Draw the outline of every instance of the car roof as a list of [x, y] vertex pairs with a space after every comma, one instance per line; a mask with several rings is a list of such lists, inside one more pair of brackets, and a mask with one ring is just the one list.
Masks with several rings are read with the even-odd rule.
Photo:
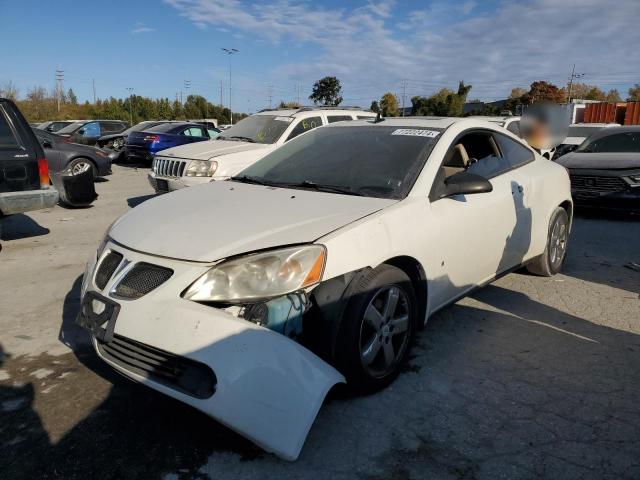
[[620, 126], [620, 124], [616, 123], [575, 123], [570, 125], [570, 127], [584, 127], [603, 128], [607, 127], [608, 128]]
[[491, 122], [484, 121], [477, 118], [461, 117], [427, 117], [414, 116], [412, 117], [386, 117], [381, 121], [376, 122], [372, 119], [361, 119], [353, 121], [337, 122], [328, 126], [356, 126], [375, 125], [386, 126], [409, 127], [428, 127], [445, 129], [456, 123], [463, 122], [472, 125], [482, 126], [485, 125], [490, 126]]
[[490, 122], [505, 122], [511, 120], [520, 120], [521, 116], [489, 116], [473, 115], [475, 116], [470, 116], [467, 118], [472, 118], [483, 119]]
[[370, 114], [373, 117], [375, 113], [367, 109], [356, 107], [335, 107], [313, 106], [309, 106], [305, 107], [284, 109], [264, 109], [253, 115], [268, 115], [289, 116], [293, 116], [300, 113], [311, 112], [318, 112], [323, 111], [327, 113], [337, 113], [345, 115], [364, 113]]

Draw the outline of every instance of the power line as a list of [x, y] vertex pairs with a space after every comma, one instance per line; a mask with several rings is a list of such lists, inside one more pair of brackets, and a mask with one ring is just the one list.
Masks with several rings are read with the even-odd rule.
[[575, 71], [575, 64], [573, 64], [571, 74], [569, 77], [568, 88], [567, 103], [571, 103], [571, 96], [574, 79], [581, 78], [586, 74], [582, 73], [576, 74]]

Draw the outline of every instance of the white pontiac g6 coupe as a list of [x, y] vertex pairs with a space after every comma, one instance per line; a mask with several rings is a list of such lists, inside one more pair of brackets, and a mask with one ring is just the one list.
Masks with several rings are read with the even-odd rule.
[[407, 356], [415, 334], [432, 314], [507, 271], [523, 266], [540, 275], [557, 274], [565, 256], [572, 215], [569, 175], [563, 167], [545, 159], [504, 128], [479, 119], [409, 118], [348, 121], [315, 129], [283, 145], [231, 179], [181, 190], [147, 201], [116, 220], [87, 266], [82, 287], [82, 308], [76, 322], [90, 330], [97, 354], [122, 374], [195, 407], [282, 458], [296, 460], [327, 391], [341, 381], [362, 392], [373, 392], [391, 383]]

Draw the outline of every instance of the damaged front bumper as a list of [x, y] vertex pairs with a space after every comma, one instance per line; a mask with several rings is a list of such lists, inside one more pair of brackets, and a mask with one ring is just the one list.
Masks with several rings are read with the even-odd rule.
[[[109, 242], [97, 263], [94, 257], [88, 264], [82, 288], [83, 306], [77, 322], [93, 331], [94, 348], [103, 360], [128, 377], [199, 409], [268, 451], [288, 460], [296, 460], [327, 392], [336, 384], [345, 382], [343, 376], [309, 350], [287, 336], [295, 336], [298, 325], [295, 312], [298, 307], [294, 296], [288, 309], [282, 301], [269, 305], [268, 318], [285, 319], [271, 324], [282, 333], [235, 316], [232, 309], [219, 309], [186, 300], [179, 296], [185, 288], [208, 269], [210, 265], [146, 256]], [[169, 279], [142, 297], [132, 300], [119, 297], [117, 286], [135, 266], [142, 263], [157, 265], [173, 271]], [[112, 249], [124, 257], [103, 289], [99, 289], [95, 283], [96, 267]]]

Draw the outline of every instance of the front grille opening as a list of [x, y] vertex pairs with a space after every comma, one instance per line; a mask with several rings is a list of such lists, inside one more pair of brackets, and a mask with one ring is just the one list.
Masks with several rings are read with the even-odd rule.
[[95, 282], [97, 287], [101, 290], [105, 288], [109, 280], [112, 276], [123, 259], [123, 255], [114, 251], [110, 251], [103, 259], [95, 275]]
[[572, 175], [570, 178], [572, 188], [578, 190], [589, 190], [595, 192], [614, 192], [626, 190], [627, 185], [623, 179], [619, 177], [594, 176], [576, 175]]
[[126, 370], [144, 377], [190, 396], [201, 399], [209, 398], [214, 394], [217, 382], [215, 374], [211, 368], [205, 364], [152, 347], [116, 334], [111, 342], [107, 343], [98, 340], [98, 349], [101, 355], [120, 366]]
[[172, 276], [174, 270], [142, 262], [135, 265], [124, 277], [118, 284], [114, 292], [116, 296], [127, 299], [137, 299], [147, 294], [162, 284]]

